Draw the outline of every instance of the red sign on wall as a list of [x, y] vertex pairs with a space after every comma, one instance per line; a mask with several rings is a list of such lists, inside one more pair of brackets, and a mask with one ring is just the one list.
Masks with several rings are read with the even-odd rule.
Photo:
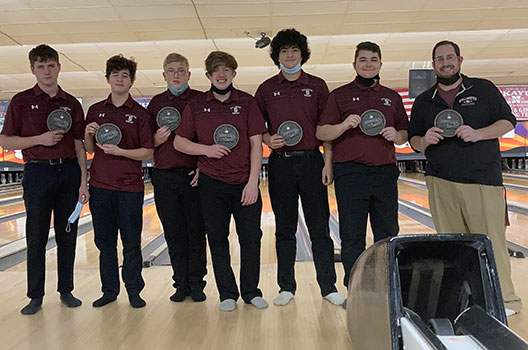
[[498, 86], [498, 88], [510, 106], [512, 110], [512, 112], [516, 117], [518, 121], [528, 121], [528, 86]]

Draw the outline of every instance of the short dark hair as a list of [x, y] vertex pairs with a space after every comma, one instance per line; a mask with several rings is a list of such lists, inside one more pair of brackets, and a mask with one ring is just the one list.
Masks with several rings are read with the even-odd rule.
[[301, 65], [305, 63], [310, 57], [311, 52], [308, 46], [307, 37], [299, 32], [293, 28], [288, 29], [284, 29], [278, 32], [273, 39], [271, 43], [270, 57], [271, 57], [274, 63], [278, 66], [280, 65], [279, 58], [280, 50], [284, 48], [293, 47], [298, 47], [301, 51]]
[[366, 42], [361, 42], [357, 44], [354, 58], [354, 62], [356, 61], [360, 51], [365, 50], [370, 51], [374, 53], [378, 53], [379, 58], [381, 61], [382, 56], [380, 46], [375, 43], [368, 41], [364, 41]]
[[435, 53], [437, 48], [441, 46], [447, 45], [451, 45], [454, 48], [456, 56], [460, 57], [460, 47], [455, 43], [451, 41], [447, 40], [443, 40], [435, 44], [432, 51], [432, 58], [433, 62], [435, 58]]
[[212, 51], [207, 57], [205, 61], [205, 68], [207, 73], [212, 74], [218, 67], [223, 66], [230, 68], [234, 71], [237, 69], [238, 65], [236, 60], [231, 54], [221, 51]]
[[30, 51], [28, 55], [31, 67], [33, 67], [35, 62], [44, 62], [49, 60], [59, 62], [59, 56], [57, 51], [51, 47], [45, 44], [42, 44], [35, 47]]
[[135, 80], [135, 76], [137, 68], [137, 63], [133, 59], [129, 59], [125, 58], [122, 54], [113, 56], [106, 61], [106, 72], [105, 76], [108, 80], [112, 72], [123, 70], [128, 70], [130, 77], [133, 83]]

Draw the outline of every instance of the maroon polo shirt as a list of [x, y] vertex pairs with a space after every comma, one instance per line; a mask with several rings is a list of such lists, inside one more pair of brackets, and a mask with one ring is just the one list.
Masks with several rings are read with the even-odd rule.
[[[167, 141], [155, 148], [154, 153], [154, 168], [162, 169], [179, 168], [196, 168], [197, 157], [188, 155], [175, 150], [173, 144], [175, 134], [172, 132]], [[156, 119], [158, 112], [165, 107], [175, 107], [183, 116], [183, 111], [189, 100], [200, 94], [202, 92], [188, 88], [185, 92], [178, 96], [173, 95], [168, 89], [166, 91], [153, 97], [146, 109], [151, 113], [153, 129], [155, 133], [159, 128]]]
[[300, 142], [294, 146], [285, 146], [276, 150], [281, 152], [285, 151], [314, 149], [319, 147], [321, 143], [315, 136], [316, 128], [327, 101], [329, 93], [328, 88], [324, 80], [306, 73], [302, 71], [300, 77], [294, 81], [288, 81], [281, 72], [263, 82], [258, 88], [255, 97], [265, 119], [270, 135], [276, 134], [279, 127], [283, 122], [291, 120], [297, 122], [302, 128], [303, 132], [303, 136]]
[[[318, 125], [329, 124], [333, 125], [341, 123], [351, 114], [361, 115], [367, 109], [376, 109], [382, 112], [386, 119], [386, 127], [393, 126], [397, 131], [408, 129], [408, 118], [400, 95], [395, 91], [379, 84], [372, 87], [364, 87], [355, 80], [350, 83], [336, 89], [330, 94], [327, 105]], [[346, 131], [333, 143], [334, 147], [333, 158], [335, 162], [343, 162], [350, 161], [372, 166], [396, 163], [394, 144], [380, 135], [372, 136], [365, 135], [358, 126]]]
[[30, 137], [39, 135], [49, 131], [47, 124], [48, 115], [53, 111], [57, 109], [62, 109], [68, 111], [72, 117], [72, 126], [63, 139], [53, 146], [44, 146], [40, 145], [27, 148], [22, 151], [24, 161], [53, 159], [62, 158], [77, 158], [74, 143], [74, 139], [82, 140], [84, 135], [84, 114], [81, 105], [77, 99], [60, 88], [56, 96], [51, 97], [47, 94], [36, 84], [33, 88], [26, 90], [15, 95], [10, 102], [5, 118], [4, 124], [1, 134], [8, 136]]
[[[123, 149], [154, 148], [152, 127], [150, 114], [130, 96], [122, 106], [117, 107], [111, 102], [111, 96], [91, 106], [87, 114], [86, 123], [96, 122], [100, 125], [107, 123], [113, 123], [121, 130], [122, 138], [118, 146]], [[106, 154], [95, 144], [95, 154], [90, 167], [90, 185], [100, 188], [112, 190], [132, 192], [140, 192], [144, 190], [142, 167], [142, 161], [135, 160], [125, 157]]]
[[229, 184], [239, 184], [248, 181], [250, 172], [250, 136], [262, 134], [266, 131], [265, 123], [256, 101], [250, 94], [233, 88], [228, 100], [221, 102], [215, 98], [210, 90], [201, 94], [188, 103], [183, 115], [181, 124], [176, 130], [176, 134], [191, 140], [196, 138], [196, 142], [206, 145], [214, 144], [213, 136], [216, 128], [223, 124], [230, 124], [238, 130], [239, 140], [237, 144], [228, 155], [218, 159], [199, 156], [198, 161], [199, 170], [211, 177]]

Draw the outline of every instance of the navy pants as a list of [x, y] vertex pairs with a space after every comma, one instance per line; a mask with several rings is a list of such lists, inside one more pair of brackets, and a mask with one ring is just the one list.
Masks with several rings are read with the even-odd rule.
[[95, 243], [100, 252], [99, 259], [100, 275], [103, 293], [118, 295], [120, 290], [119, 271], [117, 253], [117, 240], [119, 231], [123, 248], [123, 258], [122, 277], [128, 294], [139, 294], [145, 284], [141, 274], [142, 270], [141, 236], [142, 224], [143, 192], [129, 192], [104, 189], [90, 186], [90, 208], [92, 216], [95, 238]]
[[[243, 300], [248, 303], [255, 297], [263, 295], [258, 286], [260, 275], [260, 260], [262, 232], [260, 228], [260, 223], [262, 204], [260, 192], [256, 203], [243, 207], [240, 201], [246, 183], [238, 184], [229, 184], [210, 177], [204, 173], [200, 173], [199, 184], [202, 207], [213, 264], [215, 278], [221, 301], [228, 299], [237, 300], [241, 294]], [[240, 294], [231, 265], [229, 240], [228, 240], [231, 215], [234, 217], [240, 250], [241, 261], [240, 272]]]
[[398, 192], [397, 183], [399, 172], [396, 164], [390, 164], [378, 166], [369, 166], [362, 164], [350, 162], [334, 163], [335, 192], [338, 206], [340, 235], [342, 248], [341, 253], [345, 275], [344, 284], [347, 288], [352, 267], [357, 259], [365, 249], [367, 218], [369, 216], [375, 242], [398, 234], [399, 230], [398, 219]]
[[27, 163], [24, 168], [23, 188], [24, 192], [23, 196], [26, 209], [27, 272], [27, 297], [32, 298], [40, 298], [44, 297], [45, 274], [46, 266], [45, 262], [46, 248], [49, 235], [51, 216], [53, 211], [55, 237], [57, 248], [58, 292], [63, 293], [71, 292], [73, 288], [73, 274], [77, 233], [77, 222], [72, 225], [70, 232], [66, 232], [67, 219], [75, 208], [78, 199], [81, 173], [78, 163], [73, 158], [70, 162], [54, 165], [35, 163]]
[[198, 187], [191, 187], [190, 183], [194, 175], [187, 175], [195, 169], [185, 168], [173, 168], [171, 169], [154, 169], [151, 177], [154, 188], [154, 195], [157, 212], [162, 224], [173, 271], [174, 287], [188, 290], [196, 288], [203, 289], [206, 283], [203, 279], [207, 272], [206, 263], [206, 236], [201, 207]]
[[306, 223], [312, 244], [312, 248], [318, 283], [323, 296], [336, 291], [335, 285], [336, 277], [334, 262], [334, 248], [329, 229], [329, 210], [327, 188], [322, 182], [323, 157], [319, 150], [305, 151], [303, 155], [288, 156], [272, 153], [269, 158], [269, 192], [276, 223], [276, 247], [278, 262], [278, 283], [281, 291], [296, 292], [296, 285], [294, 268], [296, 253], [296, 235], [298, 219], [298, 201], [300, 197]]

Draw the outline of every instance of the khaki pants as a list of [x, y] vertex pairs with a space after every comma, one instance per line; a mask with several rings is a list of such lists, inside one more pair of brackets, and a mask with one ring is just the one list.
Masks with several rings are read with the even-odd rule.
[[505, 210], [504, 191], [503, 187], [474, 184], [458, 183], [431, 176], [426, 176], [430, 209], [435, 226], [438, 233], [479, 233], [487, 235], [491, 240], [495, 256], [496, 264], [505, 306], [519, 313], [522, 306], [520, 298], [516, 296], [511, 278], [511, 267], [506, 244], [505, 231]]

